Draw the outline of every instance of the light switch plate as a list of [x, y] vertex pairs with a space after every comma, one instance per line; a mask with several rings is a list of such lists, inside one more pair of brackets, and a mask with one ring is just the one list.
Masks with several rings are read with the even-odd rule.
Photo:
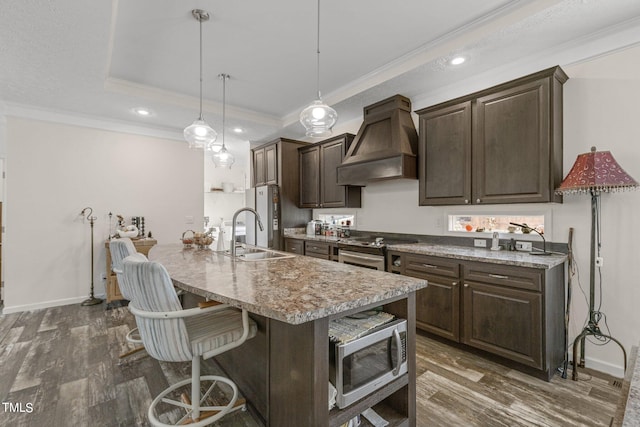
[[518, 241], [516, 241], [515, 246], [516, 250], [521, 251], [525, 251], [530, 252], [532, 249], [532, 242]]
[[474, 247], [482, 247], [486, 248], [487, 247], [487, 243], [485, 239], [474, 239]]

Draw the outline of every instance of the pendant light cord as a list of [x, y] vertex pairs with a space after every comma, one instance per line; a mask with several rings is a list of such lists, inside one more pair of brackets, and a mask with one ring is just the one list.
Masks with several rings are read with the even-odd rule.
[[200, 13], [198, 16], [199, 25], [200, 45], [199, 57], [200, 55], [200, 107], [199, 120], [203, 120], [202, 114], [203, 96], [203, 68], [202, 59], [203, 55], [202, 30], [202, 16]]
[[317, 3], [317, 91], [318, 99], [321, 99], [320, 84], [320, 0], [318, 0]]
[[223, 81], [223, 98], [222, 121], [222, 149], [225, 149], [225, 127], [226, 117], [226, 81], [229, 77], [229, 75], [224, 73], [220, 75], [220, 77]]

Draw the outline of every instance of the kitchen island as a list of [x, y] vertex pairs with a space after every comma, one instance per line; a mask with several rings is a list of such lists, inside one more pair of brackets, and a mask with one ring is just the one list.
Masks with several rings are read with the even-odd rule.
[[[237, 384], [259, 417], [269, 426], [338, 426], [371, 406], [394, 425], [415, 426], [415, 291], [427, 286], [425, 280], [395, 275], [307, 257], [291, 255], [285, 258], [255, 261], [243, 261], [209, 250], [185, 249], [178, 244], [155, 246], [148, 257], [164, 265], [176, 286], [197, 295], [248, 310], [258, 325], [258, 334], [240, 347], [215, 358]], [[329, 349], [328, 321], [382, 305], [385, 311], [408, 320], [407, 344], [408, 373], [345, 409], [328, 410]]]

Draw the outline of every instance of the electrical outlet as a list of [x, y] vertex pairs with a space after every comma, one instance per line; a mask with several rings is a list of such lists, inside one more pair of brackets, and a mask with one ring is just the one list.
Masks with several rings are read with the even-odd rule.
[[487, 247], [487, 243], [485, 239], [474, 239], [474, 247], [482, 247], [486, 248]]
[[188, 224], [193, 224], [194, 222], [194, 217], [192, 216], [185, 216], [185, 223]]
[[519, 251], [526, 251], [530, 252], [532, 249], [532, 242], [516, 241], [515, 246], [516, 250]]
[[603, 258], [601, 257], [596, 257], [595, 264], [598, 267], [603, 267]]

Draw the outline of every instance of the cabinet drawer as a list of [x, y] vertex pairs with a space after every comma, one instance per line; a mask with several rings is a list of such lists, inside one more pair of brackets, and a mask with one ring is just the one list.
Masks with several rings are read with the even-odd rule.
[[418, 277], [422, 278], [424, 274], [430, 275], [434, 275], [453, 278], [457, 280], [459, 278], [460, 270], [460, 264], [454, 260], [443, 258], [412, 254], [405, 257], [405, 274], [409, 276]]
[[542, 291], [542, 271], [538, 269], [497, 265], [482, 263], [469, 263], [464, 265], [464, 280], [489, 284], [506, 286], [521, 289], [540, 292]]
[[305, 255], [325, 259], [330, 259], [330, 244], [321, 242], [309, 241], [305, 241]]
[[304, 255], [304, 241], [300, 240], [292, 239], [285, 239], [285, 251], [287, 252], [294, 253], [298, 255]]

